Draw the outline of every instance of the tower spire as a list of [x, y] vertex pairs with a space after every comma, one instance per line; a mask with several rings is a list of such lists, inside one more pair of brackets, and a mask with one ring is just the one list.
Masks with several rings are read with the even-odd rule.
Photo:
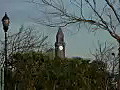
[[64, 35], [62, 31], [61, 27], [59, 27], [56, 37], [56, 42], [64, 42]]

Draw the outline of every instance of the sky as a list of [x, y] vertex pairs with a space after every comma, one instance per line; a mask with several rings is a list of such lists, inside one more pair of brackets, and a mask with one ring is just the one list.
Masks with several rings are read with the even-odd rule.
[[[44, 33], [44, 34], [49, 36], [48, 42], [49, 40], [54, 47], [55, 40], [55, 36], [57, 32], [58, 28], [52, 28], [40, 25], [41, 24], [36, 24], [32, 18], [38, 17], [42, 18], [42, 14], [41, 13], [35, 5], [25, 2], [25, 0], [0, 0], [0, 18], [2, 19], [3, 16], [6, 11], [9, 17], [11, 22], [9, 28], [10, 28], [8, 32], [9, 33], [14, 33], [18, 31], [21, 25], [29, 26], [30, 25], [36, 25], [39, 29], [40, 32]], [[86, 28], [82, 27], [80, 31], [78, 32], [73, 29], [75, 29], [73, 25], [73, 27], [66, 28], [68, 27], [63, 28], [63, 31], [65, 35], [66, 51], [66, 57], [75, 57], [77, 56], [85, 58], [92, 58], [90, 51], [95, 52], [93, 51], [97, 48], [98, 40], [102, 43], [104, 43], [106, 41], [116, 44], [116, 41], [107, 33], [109, 32], [103, 31], [101, 30], [96, 32], [96, 34], [87, 31]], [[4, 38], [4, 33], [2, 29], [2, 23], [0, 23], [0, 38]], [[69, 5], [66, 7], [71, 8]]]

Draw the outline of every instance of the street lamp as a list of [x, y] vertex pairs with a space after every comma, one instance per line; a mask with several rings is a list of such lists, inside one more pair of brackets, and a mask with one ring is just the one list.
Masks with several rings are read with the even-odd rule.
[[2, 19], [3, 28], [5, 33], [5, 49], [4, 47], [5, 53], [5, 59], [4, 66], [5, 64], [4, 69], [4, 90], [8, 90], [7, 76], [8, 72], [8, 66], [7, 53], [7, 35], [8, 27], [10, 23], [9, 17], [8, 17], [6, 12], [5, 11], [5, 15]]
[[3, 28], [5, 33], [5, 65], [7, 68], [7, 61], [8, 63], [7, 58], [7, 35], [8, 27], [10, 22], [9, 17], [8, 17], [6, 12], [5, 11], [5, 15], [2, 19]]

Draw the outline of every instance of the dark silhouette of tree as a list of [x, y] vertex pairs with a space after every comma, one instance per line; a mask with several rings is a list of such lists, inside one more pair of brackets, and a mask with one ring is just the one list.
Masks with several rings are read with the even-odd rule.
[[[108, 74], [108, 78], [106, 80], [106, 88], [111, 90], [115, 90], [116, 86], [116, 84], [117, 80], [116, 80], [118, 76], [118, 57], [119, 56], [115, 55], [114, 51], [115, 53], [116, 46], [107, 42], [106, 42], [102, 44], [101, 45], [98, 41], [98, 47], [94, 49], [96, 50], [92, 53], [92, 54], [94, 58], [95, 61], [100, 62], [104, 62], [106, 65], [107, 70], [109, 73]], [[94, 61], [95, 64], [100, 66], [102, 64], [98, 63], [95, 63]], [[110, 84], [112, 85], [109, 85]]]
[[[37, 51], [39, 52], [46, 51], [48, 47], [48, 42], [45, 40], [49, 37], [47, 36], [43, 36], [42, 34], [38, 33], [36, 33], [34, 26], [31, 26], [25, 27], [22, 25], [17, 33], [10, 35], [8, 35], [8, 44], [7, 42], [8, 48], [7, 47], [8, 54], [9, 62], [12, 62], [9, 60], [13, 60], [11, 58], [12, 54], [16, 53], [17, 52], [22, 52]], [[1, 55], [0, 59], [1, 57], [1, 64], [4, 63], [4, 41], [1, 40], [0, 42], [1, 46], [0, 55]]]
[[[14, 86], [13, 87], [14, 83], [14, 80], [12, 80], [13, 74], [13, 72], [12, 72], [15, 68], [14, 64], [15, 62], [13, 58], [13, 56], [16, 52], [19, 53], [17, 52], [23, 53], [33, 51], [41, 52], [46, 51], [46, 50], [48, 47], [48, 42], [45, 40], [49, 37], [47, 36], [43, 36], [42, 34], [36, 33], [35, 28], [32, 26], [27, 27], [21, 26], [22, 27], [18, 30], [20, 31], [11, 35], [8, 35], [8, 44], [7, 42], [8, 48], [7, 47], [8, 55], [7, 53], [8, 59], [8, 65], [9, 63], [8, 70], [9, 71], [8, 74], [9, 74], [8, 77], [6, 77], [9, 83], [9, 89], [12, 90], [13, 90]], [[1, 74], [1, 87], [4, 82], [2, 80], [3, 80], [4, 68], [4, 41], [0, 40], [0, 46], [1, 44], [0, 53], [0, 60]], [[19, 55], [18, 58], [20, 57]], [[16, 82], [18, 82], [17, 80]], [[24, 63], [23, 64], [24, 66]]]
[[[39, 52], [30, 52], [26, 53], [17, 53], [13, 55], [14, 60], [16, 61], [14, 64], [16, 68], [13, 73], [14, 73], [14, 77], [13, 75], [14, 81], [19, 81], [19, 85], [17, 86], [25, 87], [21, 89], [24, 90], [35, 90], [33, 89], [40, 90], [66, 90], [64, 89], [71, 90], [80, 90], [78, 89], [85, 90], [105, 90], [106, 86], [106, 79], [108, 74], [107, 73], [105, 63], [101, 61], [100, 62], [96, 61], [89, 63], [89, 60], [79, 59], [69, 59], [63, 60], [59, 59], [51, 60], [45, 57], [49, 57], [44, 55], [46, 54], [37, 53]], [[44, 62], [41, 60], [44, 59]]]

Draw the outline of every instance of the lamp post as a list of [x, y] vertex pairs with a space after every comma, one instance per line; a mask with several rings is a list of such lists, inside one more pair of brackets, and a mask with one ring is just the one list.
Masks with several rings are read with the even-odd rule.
[[5, 35], [5, 46], [4, 51], [5, 55], [4, 68], [4, 90], [8, 90], [8, 83], [7, 78], [8, 70], [8, 66], [7, 53], [7, 35], [8, 27], [10, 22], [9, 17], [8, 17], [6, 12], [5, 11], [5, 15], [2, 19], [2, 22]]

